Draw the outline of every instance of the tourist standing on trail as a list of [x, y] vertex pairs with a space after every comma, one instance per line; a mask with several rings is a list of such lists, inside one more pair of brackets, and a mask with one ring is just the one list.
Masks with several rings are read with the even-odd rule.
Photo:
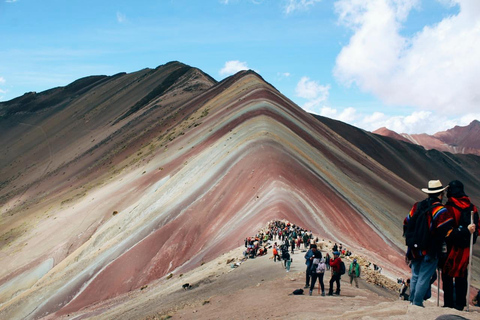
[[288, 252], [287, 253], [285, 263], [286, 268], [286, 272], [289, 272], [290, 270], [291, 264], [293, 261], [293, 260]]
[[330, 256], [328, 252], [327, 251], [325, 258], [325, 265], [326, 263], [327, 270], [330, 270]]
[[291, 246], [291, 253], [294, 254], [295, 244], [295, 240], [293, 237], [290, 242]]
[[333, 295], [333, 283], [336, 283], [336, 289], [335, 294], [339, 295], [340, 293], [340, 285], [341, 271], [340, 273], [341, 265], [341, 261], [340, 254], [338, 251], [334, 251], [336, 252], [333, 252], [333, 259], [330, 260], [331, 272], [331, 278], [329, 282], [329, 291], [328, 295]]
[[443, 195], [445, 188], [439, 180], [429, 180], [428, 187], [421, 190], [429, 196], [426, 199], [420, 202], [415, 203], [404, 221], [404, 234], [408, 248], [406, 255], [406, 259], [407, 263], [411, 263], [412, 276], [411, 277], [411, 293], [409, 298], [411, 303], [418, 306], [423, 306], [424, 297], [430, 286], [430, 281], [437, 268], [438, 260], [447, 233], [451, 227], [453, 219], [447, 210], [442, 204]]
[[355, 258], [352, 263], [350, 265], [348, 275], [349, 273], [350, 279], [350, 284], [353, 285], [353, 281], [355, 281], [355, 285], [358, 289], [358, 279], [360, 276], [360, 267]]
[[[473, 243], [475, 243], [480, 230], [478, 213], [477, 209], [471, 202], [469, 198], [464, 191], [464, 186], [462, 182], [456, 180], [449, 183], [447, 194], [448, 200], [445, 206], [454, 219], [453, 228], [446, 239], [447, 247], [447, 257], [443, 267], [442, 277], [444, 294], [444, 307], [454, 308], [461, 311], [467, 304], [466, 296], [468, 283], [467, 282], [468, 268], [470, 252], [470, 238], [473, 233]], [[474, 212], [474, 224], [471, 223], [471, 212]]]
[[[310, 287], [309, 294], [312, 295], [312, 292], [315, 286], [316, 281], [320, 276], [320, 275], [317, 271], [322, 261], [322, 256], [321, 252], [318, 250], [316, 251], [315, 251], [310, 273], [311, 275], [311, 283]], [[324, 292], [323, 278], [323, 274], [322, 272], [321, 277], [320, 285], [322, 288], [322, 292]], [[323, 269], [325, 269], [325, 266], [323, 262]]]
[[317, 249], [315, 245], [314, 245], [308, 250], [304, 257], [306, 260], [305, 265], [306, 263], [306, 281], [305, 288], [309, 288], [310, 284], [311, 274], [311, 268], [314, 256], [315, 253]]

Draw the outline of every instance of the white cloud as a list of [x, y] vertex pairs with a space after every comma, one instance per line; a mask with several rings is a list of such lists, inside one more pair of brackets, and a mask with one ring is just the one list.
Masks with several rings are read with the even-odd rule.
[[126, 16], [126, 15], [118, 11], [117, 12], [116, 14], [117, 18], [117, 22], [121, 23], [125, 23], [127, 21]]
[[358, 117], [357, 113], [355, 109], [350, 107], [345, 109], [340, 112], [337, 109], [325, 106], [323, 107], [322, 107], [319, 114], [326, 117], [338, 120], [345, 122], [350, 123], [354, 122]]
[[320, 109], [320, 115], [345, 122], [368, 131], [374, 131], [382, 127], [385, 127], [398, 133], [423, 133], [432, 134], [452, 128], [457, 125], [462, 126], [468, 125], [472, 121], [476, 119], [480, 119], [480, 113], [471, 113], [467, 115], [456, 117], [442, 115], [434, 112], [424, 111], [415, 111], [408, 115], [387, 115], [381, 112], [375, 112], [371, 114], [361, 114], [355, 109], [350, 107], [341, 110], [325, 106]]
[[282, 79], [283, 78], [287, 78], [291, 76], [292, 75], [288, 72], [278, 72], [277, 74], [278, 78]]
[[19, 1], [17, 0], [5, 0], [5, 2], [9, 3], [13, 3]]
[[249, 67], [248, 67], [246, 62], [241, 62], [237, 60], [233, 60], [231, 61], [227, 61], [222, 69], [219, 71], [220, 75], [226, 76], [227, 75], [231, 75], [237, 73], [238, 71], [245, 70], [249, 70]]
[[302, 77], [298, 83], [295, 90], [296, 96], [309, 100], [301, 107], [308, 112], [319, 114], [322, 102], [326, 101], [328, 98], [330, 87], [330, 85], [320, 85], [317, 81], [311, 80], [307, 77]]
[[288, 0], [284, 8], [286, 14], [289, 14], [295, 11], [300, 10], [307, 10], [316, 3], [320, 2], [322, 0]]
[[[461, 116], [478, 110], [480, 103], [480, 58], [480, 0], [452, 0], [451, 2], [459, 5], [460, 10], [458, 14], [447, 17], [437, 24], [425, 27], [412, 37], [401, 36], [400, 31], [411, 10], [418, 6], [419, 0], [339, 0], [335, 5], [341, 23], [351, 29], [354, 33], [348, 45], [344, 46], [337, 58], [334, 72], [337, 79], [348, 85], [355, 84], [364, 91], [372, 93], [388, 105], [412, 106], [445, 116], [455, 110], [455, 115]], [[402, 126], [406, 119], [401, 119]]]
[[318, 82], [311, 80], [307, 77], [302, 77], [297, 85], [295, 90], [297, 96], [302, 98], [309, 99], [315, 99], [319, 98], [327, 100], [330, 87], [328, 84], [327, 86], [321, 85]]
[[2, 77], [0, 75], [0, 84], [5, 84], [6, 82], [6, 80]]

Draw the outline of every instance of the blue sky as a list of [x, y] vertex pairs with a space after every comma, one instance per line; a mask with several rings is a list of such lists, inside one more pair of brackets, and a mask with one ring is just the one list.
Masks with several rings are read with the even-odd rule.
[[67, 84], [84, 76], [136, 71], [147, 67], [152, 69], [174, 59], [199, 68], [219, 81], [241, 69], [253, 69], [289, 98], [308, 111], [341, 120], [367, 130], [373, 130], [385, 126], [398, 132], [415, 133], [435, 133], [480, 118], [480, 1], [476, 0], [221, 0], [94, 1], [89, 0], [0, 0], [0, 101], [7, 101], [30, 91], [40, 91]]

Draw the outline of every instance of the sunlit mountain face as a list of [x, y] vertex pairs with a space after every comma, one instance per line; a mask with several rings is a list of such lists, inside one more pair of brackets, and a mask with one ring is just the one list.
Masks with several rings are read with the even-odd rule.
[[[402, 236], [402, 222], [412, 204], [425, 196], [420, 190], [430, 179], [461, 180], [474, 201], [479, 200], [479, 156], [448, 154], [367, 132], [340, 122], [308, 114], [252, 71], [243, 71], [218, 83], [200, 70], [175, 61], [155, 68], [109, 76], [94, 76], [78, 80], [68, 86], [25, 95], [0, 104], [0, 141], [2, 146], [0, 191], [1, 221], [0, 318], [54, 318], [130, 292], [172, 273], [181, 274], [197, 267], [242, 244], [243, 239], [273, 219], [285, 219], [308, 228], [321, 237], [345, 244], [357, 252], [367, 255], [388, 274], [409, 274], [403, 258], [405, 248]], [[478, 268], [472, 277], [478, 280]]]

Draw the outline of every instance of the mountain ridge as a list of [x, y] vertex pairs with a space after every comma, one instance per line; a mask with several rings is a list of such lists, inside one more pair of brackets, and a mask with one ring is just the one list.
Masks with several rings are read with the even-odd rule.
[[477, 138], [480, 134], [480, 122], [477, 120], [473, 120], [468, 126], [456, 126], [453, 128], [430, 135], [425, 133], [419, 134], [415, 134], [397, 133], [384, 127], [373, 131], [373, 133], [393, 138], [422, 146], [427, 150], [434, 149], [441, 151], [454, 153], [455, 154], [471, 154], [480, 155], [480, 143]]
[[[478, 156], [449, 155], [379, 136], [334, 120], [308, 114], [253, 71], [242, 71], [217, 83], [196, 68], [183, 73], [158, 96], [148, 95], [184, 64], [165, 64], [154, 72], [144, 70], [124, 75], [76, 98], [75, 102], [58, 109], [54, 115], [36, 114], [34, 127], [17, 124], [26, 117], [23, 113], [0, 119], [2, 137], [8, 148], [2, 159], [9, 169], [0, 172], [3, 187], [0, 193], [2, 204], [0, 231], [2, 256], [16, 259], [0, 258], [4, 269], [0, 271], [0, 316], [35, 319], [45, 316], [60, 317], [129, 293], [173, 273], [183, 274], [238, 246], [232, 239], [243, 240], [251, 230], [257, 230], [270, 220], [280, 218], [309, 227], [322, 237], [345, 244], [361, 253], [368, 254], [374, 263], [382, 266], [387, 274], [405, 276], [409, 270], [403, 262], [402, 222], [410, 206], [424, 196], [420, 190], [432, 175], [445, 181], [458, 176], [473, 193], [473, 201], [478, 200]], [[136, 111], [113, 123], [139, 101], [145, 101]], [[29, 149], [31, 145], [43, 143], [49, 154]], [[40, 131], [44, 130], [42, 138], [50, 141], [35, 140], [31, 130]], [[61, 146], [51, 146], [52, 141], [63, 142]], [[432, 162], [438, 163], [437, 171], [432, 168]], [[17, 160], [24, 151], [28, 157]]]

